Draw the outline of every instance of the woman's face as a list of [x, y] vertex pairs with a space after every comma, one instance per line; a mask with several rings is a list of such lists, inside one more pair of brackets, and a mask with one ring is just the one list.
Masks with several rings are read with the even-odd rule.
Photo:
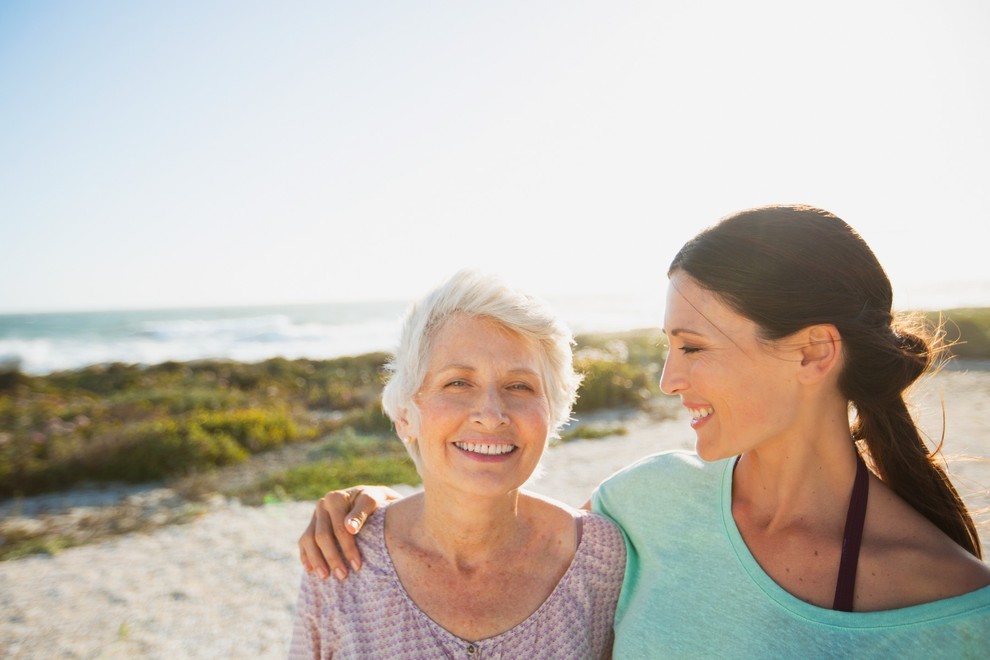
[[785, 441], [798, 416], [800, 404], [795, 365], [801, 361], [799, 350], [786, 348], [786, 342], [768, 343], [759, 339], [757, 324], [735, 312], [682, 271], [675, 271], [669, 282], [663, 329], [669, 340], [670, 348], [661, 379], [661, 388], [665, 393], [678, 395], [692, 416], [691, 425], [697, 433], [697, 452], [701, 458], [711, 461], [733, 456], [769, 442]]
[[420, 426], [415, 441], [420, 444], [421, 468], [426, 489], [444, 486], [480, 495], [501, 495], [519, 488], [533, 473], [544, 451], [549, 431], [549, 404], [543, 381], [539, 349], [536, 343], [508, 330], [490, 319], [456, 315], [444, 323], [435, 337], [424, 381], [415, 398], [419, 413]]

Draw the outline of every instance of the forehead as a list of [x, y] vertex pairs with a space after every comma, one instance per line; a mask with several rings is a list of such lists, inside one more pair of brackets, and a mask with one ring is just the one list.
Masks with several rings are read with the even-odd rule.
[[686, 332], [707, 336], [724, 336], [734, 340], [746, 337], [755, 337], [758, 329], [755, 323], [739, 314], [722, 301], [718, 296], [700, 286], [695, 280], [685, 273], [678, 271], [673, 274], [668, 282], [666, 304], [664, 314], [664, 331], [670, 336]]
[[518, 363], [518, 366], [530, 365], [539, 359], [539, 352], [536, 342], [488, 317], [478, 317], [461, 314], [456, 314], [443, 322], [434, 335], [429, 362], [432, 367], [442, 367], [444, 363], [454, 359], [469, 366], [475, 362], [497, 360]]

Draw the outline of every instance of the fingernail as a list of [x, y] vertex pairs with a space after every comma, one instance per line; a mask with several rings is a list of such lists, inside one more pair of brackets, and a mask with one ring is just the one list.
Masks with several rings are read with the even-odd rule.
[[336, 578], [340, 581], [343, 581], [346, 577], [346, 575], [342, 568], [337, 568], [335, 569], [334, 570], [334, 574]]
[[317, 572], [318, 576], [322, 579], [326, 579], [329, 575], [327, 570], [322, 567], [318, 567]]
[[352, 560], [351, 559], [350, 564], [354, 571], [359, 571], [361, 567], [358, 561], [356, 560]]
[[346, 523], [347, 527], [351, 529], [356, 532], [360, 526], [360, 521], [356, 518], [351, 518]]

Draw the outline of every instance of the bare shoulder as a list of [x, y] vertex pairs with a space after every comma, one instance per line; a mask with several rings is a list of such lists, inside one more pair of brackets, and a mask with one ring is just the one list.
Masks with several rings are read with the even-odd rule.
[[588, 513], [548, 497], [527, 491], [521, 491], [519, 501], [520, 511], [532, 524], [534, 529], [542, 531], [546, 539], [552, 539], [551, 546], [560, 547], [565, 553], [569, 550], [572, 554], [577, 545], [576, 530], [576, 519]]
[[543, 522], [555, 521], [564, 524], [573, 524], [574, 519], [587, 513], [586, 512], [544, 495], [529, 491], [521, 490], [519, 500], [520, 510], [527, 514], [535, 517]]
[[965, 594], [990, 585], [990, 567], [956, 543], [877, 479], [871, 478], [870, 495], [856, 587], [856, 610], [863, 611], [893, 609], [935, 601]]
[[535, 515], [548, 516], [563, 519], [570, 518], [571, 520], [585, 514], [586, 512], [566, 504], [555, 499], [541, 494], [526, 490], [521, 490], [519, 501], [521, 507], [526, 507], [526, 511], [532, 511]]

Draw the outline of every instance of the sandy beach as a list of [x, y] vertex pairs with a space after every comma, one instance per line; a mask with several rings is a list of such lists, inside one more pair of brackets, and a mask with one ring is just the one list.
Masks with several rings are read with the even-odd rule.
[[[300, 571], [295, 543], [313, 507], [310, 503], [277, 504], [254, 509], [225, 501], [189, 524], [164, 526], [149, 533], [136, 533], [46, 556], [36, 556], [0, 563], [0, 658], [283, 658], [286, 653]], [[984, 510], [978, 515], [985, 547], [990, 539], [987, 511], [990, 504], [990, 369], [987, 365], [970, 365], [945, 371], [918, 386], [913, 399], [920, 424], [934, 439], [940, 437], [942, 413], [939, 402], [944, 396], [947, 424], [945, 454], [958, 487], [971, 507]], [[626, 421], [629, 434], [598, 440], [575, 441], [552, 448], [545, 459], [546, 474], [532, 485], [532, 489], [578, 507], [586, 501], [597, 483], [621, 467], [653, 452], [693, 446], [693, 433], [683, 415], [665, 421], [639, 415]]]

